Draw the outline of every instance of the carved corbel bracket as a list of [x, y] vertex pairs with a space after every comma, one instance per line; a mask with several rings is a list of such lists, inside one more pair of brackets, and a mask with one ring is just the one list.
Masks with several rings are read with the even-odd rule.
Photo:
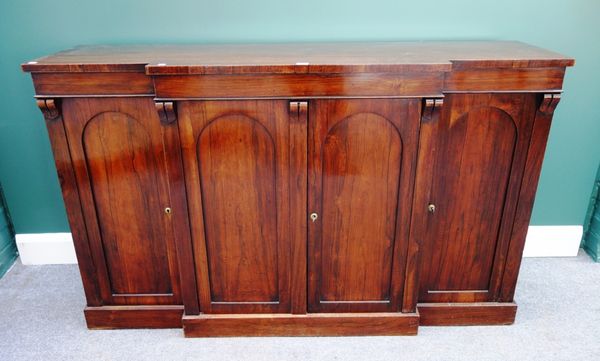
[[540, 105], [538, 111], [546, 115], [552, 115], [555, 109], [561, 98], [561, 94], [559, 93], [548, 93], [544, 94]]
[[426, 98], [423, 100], [422, 119], [423, 122], [427, 122], [433, 119], [435, 114], [440, 112], [444, 102], [443, 98]]
[[308, 102], [306, 101], [293, 101], [289, 103], [289, 111], [291, 116], [290, 119], [292, 121], [301, 122], [306, 121], [306, 117], [308, 106]]
[[38, 106], [42, 112], [45, 119], [49, 121], [57, 119], [61, 114], [60, 110], [59, 101], [54, 99], [37, 99], [36, 101]]
[[155, 106], [159, 116], [161, 123], [166, 124], [170, 124], [174, 122], [177, 118], [174, 102], [168, 101], [155, 101]]

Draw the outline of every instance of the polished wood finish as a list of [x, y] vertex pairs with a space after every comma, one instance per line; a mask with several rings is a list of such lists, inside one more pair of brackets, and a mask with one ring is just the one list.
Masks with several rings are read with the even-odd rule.
[[163, 211], [170, 206], [168, 176], [161, 126], [152, 101], [148, 98], [114, 99], [64, 99], [62, 105], [64, 122], [73, 167], [77, 181], [79, 196], [82, 200], [82, 209], [104, 304], [181, 304], [181, 298], [171, 215]]
[[68, 97], [85, 95], [94, 96], [141, 96], [154, 94], [154, 89], [151, 78], [147, 77], [144, 73], [38, 73], [32, 73], [36, 94], [40, 96], [45, 96], [50, 95], [64, 97]]
[[173, 102], [163, 101], [155, 101], [155, 107], [160, 119], [162, 124], [170, 124], [176, 121], [177, 117], [175, 109], [175, 106]]
[[45, 119], [48, 121], [56, 120], [60, 115], [60, 110], [58, 105], [58, 101], [54, 99], [42, 99], [36, 99], [37, 104]]
[[[189, 219], [188, 215], [188, 202], [185, 187], [185, 181], [182, 166], [183, 162], [176, 111], [172, 102], [155, 102], [155, 108], [161, 120], [162, 136], [166, 154], [166, 170], [168, 174], [171, 218], [179, 269], [179, 277], [181, 285], [196, 284], [196, 279]], [[199, 301], [195, 287], [185, 287], [181, 288], [181, 295], [186, 314], [197, 314], [199, 310]]]
[[444, 80], [444, 92], [486, 92], [537, 91], [544, 90], [561, 89], [565, 70], [565, 68], [527, 68], [525, 69], [491, 69], [459, 70], [453, 71], [447, 74]]
[[196, 74], [254, 74], [277, 73], [344, 73], [417, 72], [422, 71], [445, 72], [456, 66], [461, 69], [474, 68], [511, 68], [564, 67], [574, 65], [574, 60], [554, 52], [518, 42], [508, 41], [463, 41], [419, 42], [373, 42], [258, 44], [194, 45], [83, 46], [57, 53], [22, 65], [23, 70], [30, 72], [125, 72], [146, 71], [151, 75]]
[[92, 252], [87, 233], [75, 173], [72, 166], [72, 161], [64, 126], [60, 102], [56, 99], [37, 99], [37, 104], [44, 115], [60, 184], [64, 203], [67, 210], [67, 217], [69, 222], [80, 273], [82, 278], [84, 291], [88, 306], [101, 306], [102, 302], [98, 277], [96, 268], [92, 260]]
[[[430, 193], [433, 180], [430, 176], [438, 148], [436, 140], [440, 114], [444, 104], [444, 98], [425, 98], [422, 102], [422, 108], [418, 157], [418, 161], [415, 178], [419, 180], [419, 191], [413, 195], [413, 214], [422, 214], [422, 210], [427, 208], [430, 203]], [[421, 217], [411, 216], [410, 235], [406, 263], [406, 275], [402, 309], [403, 312], [414, 312], [418, 299], [420, 265], [423, 243], [423, 237], [428, 231], [428, 217]]]
[[307, 310], [307, 251], [308, 213], [307, 209], [308, 191], [308, 144], [307, 140], [308, 128], [308, 102], [304, 101], [299, 102], [293, 101], [289, 105], [290, 117], [289, 131], [290, 153], [290, 225], [291, 265], [290, 271], [291, 303], [291, 313], [296, 314], [305, 314]]
[[[428, 198], [427, 204], [435, 204], [435, 213], [430, 212], [424, 203], [415, 209], [415, 219], [427, 219], [426, 227], [414, 233], [423, 242], [419, 300], [425, 302], [479, 302], [496, 300], [506, 250], [508, 245], [533, 122], [535, 95], [527, 94], [451, 94], [446, 97], [438, 124], [427, 123], [438, 128], [433, 134], [429, 132], [422, 133], [421, 138], [431, 136], [436, 138], [422, 140], [420, 165], [430, 170], [421, 174], [421, 178], [416, 180], [418, 199]], [[432, 156], [432, 152], [423, 148], [434, 142], [442, 151]]]
[[309, 191], [308, 212], [317, 214], [319, 218], [309, 223], [308, 259], [309, 267], [309, 312], [357, 312], [374, 311], [385, 312], [398, 311], [402, 297], [405, 258], [408, 241], [408, 223], [404, 221], [410, 214], [415, 164], [420, 101], [413, 99], [373, 100], [318, 100], [311, 103], [311, 114], [309, 121]]
[[37, 103], [46, 121], [87, 299], [86, 318], [89, 328], [183, 327], [186, 336], [347, 335], [416, 334], [418, 325], [511, 324], [515, 317], [514, 291], [552, 115], [559, 101], [566, 67], [575, 63], [568, 57], [517, 42], [386, 42], [380, 43], [301, 43], [295, 44], [80, 47], [21, 65], [33, 76]]
[[513, 300], [519, 270], [528, 227], [535, 198], [537, 186], [541, 172], [543, 158], [549, 133], [553, 113], [561, 97], [559, 93], [549, 93], [538, 96], [538, 107], [536, 112], [524, 173], [522, 179], [514, 223], [505, 263], [505, 268], [499, 292], [499, 300], [509, 302]]
[[[273, 75], [269, 74], [258, 77], [250, 75], [220, 75], [155, 77], [156, 96], [160, 98], [178, 99], [185, 98], [257, 98], [263, 97], [276, 98], [311, 98], [334, 97], [342, 95], [346, 97], [377, 97], [429, 95], [439, 94], [443, 84], [443, 73], [411, 73], [407, 74], [387, 73], [370, 73], [368, 74], [277, 74]], [[224, 82], [227, 86], [223, 87]]]
[[517, 307], [515, 303], [507, 302], [509, 303], [484, 302], [482, 303], [424, 303], [418, 304], [418, 310], [420, 318], [419, 324], [423, 326], [462, 326], [485, 325], [509, 325], [514, 323]]
[[178, 109], [191, 219], [201, 312], [208, 313], [290, 312], [290, 288], [291, 246], [287, 240], [290, 231], [289, 124], [289, 110], [287, 101], [262, 100], [258, 101], [227, 101], [181, 102]]
[[203, 337], [260, 336], [350, 336], [373, 335], [416, 335], [420, 317], [415, 313], [395, 313], [320, 313], [301, 315], [277, 314], [225, 315], [213, 315], [183, 316], [183, 323], [185, 337]]
[[155, 328], [182, 328], [183, 306], [104, 306], [102, 307], [86, 307], [84, 312], [88, 328], [93, 329]]

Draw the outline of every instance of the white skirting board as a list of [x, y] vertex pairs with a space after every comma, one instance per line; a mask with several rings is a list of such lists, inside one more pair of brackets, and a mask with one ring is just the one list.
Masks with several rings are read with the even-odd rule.
[[[41, 233], [39, 234], [16, 234], [16, 241], [20, 256], [21, 262], [25, 265], [58, 264], [77, 264], [71, 233]], [[577, 255], [583, 231], [583, 225], [573, 226], [529, 226], [524, 253], [524, 257], [569, 257]]]
[[33, 234], [16, 234], [16, 241], [20, 259], [23, 265], [57, 264], [76, 264], [77, 262], [71, 233], [37, 233]]
[[527, 237], [523, 254], [524, 257], [572, 257], [577, 256], [583, 234], [583, 225], [571, 225], [569, 226], [529, 226]]

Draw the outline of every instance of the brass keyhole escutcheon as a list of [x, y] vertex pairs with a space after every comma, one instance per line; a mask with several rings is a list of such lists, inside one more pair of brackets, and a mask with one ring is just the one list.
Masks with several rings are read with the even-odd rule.
[[318, 216], [318, 214], [316, 213], [311, 213], [310, 215], [310, 219], [311, 219], [313, 223], [317, 220]]
[[164, 210], [165, 213], [167, 214], [171, 214], [172, 211], [170, 207], [166, 207]]
[[427, 208], [430, 213], [434, 213], [436, 209], [436, 208], [435, 204], [429, 204]]

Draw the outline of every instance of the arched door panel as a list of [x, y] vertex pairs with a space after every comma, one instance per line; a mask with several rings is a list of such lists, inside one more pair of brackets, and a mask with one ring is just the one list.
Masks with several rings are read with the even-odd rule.
[[265, 313], [290, 311], [290, 288], [291, 246], [289, 240], [289, 129], [288, 101], [261, 100], [257, 101], [200, 101], [180, 102], [178, 109], [189, 204], [200, 308], [202, 313]]
[[[416, 198], [420, 204], [416, 205], [414, 218], [424, 227], [413, 230], [414, 241], [421, 243], [420, 302], [479, 302], [496, 300], [496, 294], [503, 271], [503, 264], [508, 246], [518, 193], [533, 120], [534, 94], [451, 94], [446, 97], [440, 119], [437, 123], [424, 123], [422, 135], [430, 138], [420, 140], [424, 148], [419, 150], [419, 167], [426, 171], [420, 172], [421, 179], [417, 179]], [[427, 202], [435, 205], [435, 213], [427, 213]]]
[[[144, 305], [149, 304], [182, 304], [175, 242], [174, 227], [170, 215], [165, 213], [165, 208], [171, 208], [167, 151], [177, 151], [179, 145], [163, 139], [164, 133], [152, 100], [148, 98], [81, 99], [65, 99], [63, 103], [64, 123], [86, 223], [86, 228], [104, 304]], [[186, 217], [178, 208], [177, 216]], [[182, 194], [172, 195], [180, 198]]]
[[403, 100], [363, 99], [359, 100], [318, 100], [310, 114], [309, 125], [309, 212], [316, 214], [309, 223], [309, 312], [324, 312], [398, 311], [401, 303], [408, 235], [408, 227], [412, 195], [412, 180], [416, 155], [419, 113], [417, 100]]

